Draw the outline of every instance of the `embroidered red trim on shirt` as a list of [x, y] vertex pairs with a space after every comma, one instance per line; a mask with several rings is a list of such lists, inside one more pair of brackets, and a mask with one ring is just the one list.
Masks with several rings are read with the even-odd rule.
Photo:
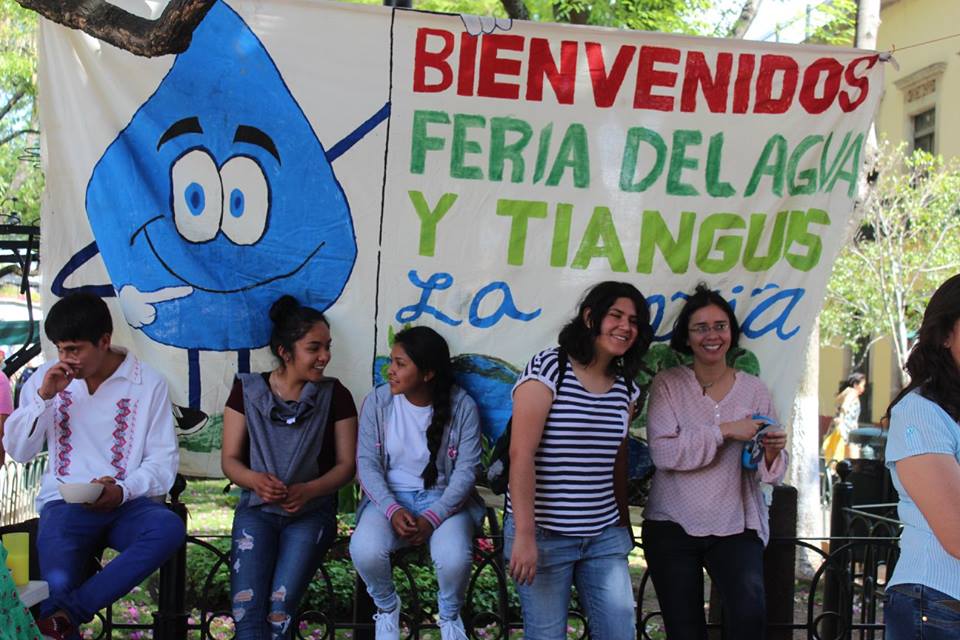
[[72, 404], [72, 393], [64, 389], [59, 395], [60, 403], [57, 409], [57, 413], [58, 419], [56, 420], [57, 436], [56, 472], [58, 476], [64, 476], [68, 475], [70, 463], [70, 453], [73, 448], [69, 441], [72, 435], [70, 424], [69, 408]]
[[115, 477], [119, 480], [124, 480], [126, 475], [126, 468], [123, 462], [124, 456], [124, 450], [127, 443], [126, 437], [129, 426], [127, 419], [131, 412], [129, 398], [122, 398], [116, 402], [117, 412], [115, 419], [116, 427], [113, 433], [114, 445], [110, 448], [113, 455], [111, 462], [112, 466], [117, 470]]

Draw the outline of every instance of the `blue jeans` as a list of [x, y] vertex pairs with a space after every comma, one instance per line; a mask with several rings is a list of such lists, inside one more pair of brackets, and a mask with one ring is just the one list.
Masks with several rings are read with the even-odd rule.
[[898, 584], [887, 589], [885, 606], [883, 610], [885, 626], [885, 640], [954, 640], [960, 637], [960, 602], [941, 592], [919, 584]]
[[235, 512], [232, 531], [231, 574], [232, 613], [235, 623], [235, 639], [240, 640], [271, 640], [292, 637], [293, 625], [303, 593], [336, 536], [335, 500], [325, 501], [322, 508], [299, 515], [286, 516], [262, 511], [259, 507], [238, 507]]
[[[37, 545], [41, 575], [48, 584], [51, 596], [40, 605], [41, 616], [46, 617], [60, 610], [65, 611], [75, 625], [90, 621], [96, 612], [116, 601], [156, 570], [185, 542], [185, 526], [181, 519], [164, 505], [144, 497], [129, 501], [108, 512], [94, 512], [80, 504], [69, 504], [59, 499], [45, 504], [40, 515]], [[119, 555], [90, 577], [87, 573], [94, 555], [105, 545], [119, 551]]]
[[[535, 534], [538, 554], [536, 574], [532, 585], [516, 585], [524, 618], [524, 640], [564, 640], [567, 636], [567, 624], [571, 587], [575, 583], [586, 616], [592, 640], [633, 640], [636, 636], [635, 606], [628, 566], [628, 555], [634, 545], [626, 527], [609, 526], [596, 536], [564, 536], [537, 526]], [[515, 537], [515, 524], [512, 516], [507, 516], [504, 526], [504, 557], [508, 565]]]
[[[397, 535], [388, 519], [371, 503], [362, 512], [350, 541], [350, 553], [354, 564], [376, 606], [381, 610], [392, 610], [398, 601], [392, 574], [390, 554], [408, 544]], [[459, 616], [469, 579], [472, 560], [473, 521], [467, 510], [462, 510], [445, 519], [433, 533], [428, 542], [438, 581], [438, 609], [441, 619], [453, 619]], [[394, 492], [394, 496], [400, 505], [416, 516], [429, 508], [442, 494], [442, 489], [416, 491]]]

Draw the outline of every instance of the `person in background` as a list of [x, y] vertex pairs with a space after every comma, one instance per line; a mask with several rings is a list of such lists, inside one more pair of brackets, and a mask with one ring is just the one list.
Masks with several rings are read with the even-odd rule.
[[[634, 545], [627, 502], [627, 428], [640, 392], [634, 381], [653, 336], [646, 299], [631, 283], [608, 281], [597, 284], [585, 293], [577, 313], [558, 334], [559, 347], [547, 349], [533, 356], [514, 386], [509, 481], [504, 529], [504, 556], [518, 588], [526, 640], [561, 640], [567, 637], [567, 619], [572, 586], [575, 582], [593, 640], [630, 640], [636, 636], [635, 608], [627, 557]], [[567, 359], [567, 367], [561, 367], [561, 357]]]
[[398, 640], [400, 636], [399, 618], [401, 605], [392, 577], [390, 555], [396, 549], [428, 543], [437, 574], [439, 625], [442, 640], [468, 640], [460, 614], [470, 574], [473, 534], [481, 521], [485, 510], [474, 489], [481, 455], [479, 414], [475, 403], [464, 390], [455, 385], [447, 342], [433, 329], [421, 326], [403, 330], [395, 335], [388, 371], [388, 383], [377, 387], [367, 395], [362, 405], [358, 449], [358, 478], [364, 495], [357, 510], [357, 526], [350, 540], [350, 556], [379, 612], [374, 615], [376, 640]]
[[[24, 383], [18, 408], [6, 419], [3, 443], [10, 458], [27, 463], [46, 446], [50, 458], [35, 504], [40, 515], [37, 543], [41, 576], [48, 584], [51, 596], [40, 605], [39, 631], [52, 640], [77, 639], [79, 625], [92, 619], [96, 612], [120, 598], [157, 569], [185, 542], [185, 524], [162, 503], [176, 477], [179, 455], [166, 381], [156, 372], [134, 355], [111, 344], [113, 325], [108, 306], [97, 296], [79, 293], [67, 296], [53, 304], [44, 321], [44, 332], [57, 349], [58, 358], [43, 365]], [[60, 498], [59, 483], [86, 483], [91, 481], [104, 486], [95, 502], [88, 504], [67, 503]], [[121, 553], [88, 578], [86, 570], [95, 553], [105, 543]]]
[[355, 471], [356, 409], [349, 391], [336, 379], [324, 375], [331, 358], [331, 332], [325, 317], [317, 310], [299, 304], [292, 296], [282, 296], [270, 308], [272, 327], [270, 347], [279, 364], [269, 372], [238, 374], [224, 411], [221, 458], [224, 475], [243, 489], [233, 517], [230, 578], [235, 637], [239, 640], [279, 640], [293, 637], [300, 600], [336, 535], [337, 491], [352, 480]]
[[917, 340], [905, 364], [911, 380], [888, 408], [890, 423], [884, 461], [899, 495], [898, 513], [903, 525], [900, 543], [900, 557], [888, 582], [884, 616], [886, 640], [944, 640], [960, 638], [960, 278], [960, 273], [945, 281], [932, 296], [924, 314]]
[[740, 328], [732, 308], [724, 298], [701, 283], [687, 300], [675, 322], [670, 345], [674, 350], [693, 356], [692, 364], [673, 367], [656, 374], [650, 389], [647, 430], [650, 452], [656, 469], [644, 513], [642, 532], [644, 553], [662, 613], [667, 637], [671, 640], [701, 640], [707, 637], [703, 603], [704, 567], [722, 596], [724, 639], [752, 640], [765, 638], [766, 620], [762, 554], [769, 538], [768, 510], [759, 483], [781, 483], [787, 467], [786, 433], [780, 428], [762, 436], [763, 455], [754, 469], [745, 468], [742, 459], [745, 443], [754, 439], [763, 422], [752, 416], [759, 414], [776, 420], [769, 391], [759, 378], [734, 369], [728, 356], [737, 352]]
[[850, 446], [849, 441], [851, 432], [858, 427], [861, 408], [860, 398], [866, 390], [867, 382], [865, 374], [858, 372], [853, 372], [841, 383], [839, 392], [835, 399], [836, 412], [829, 431], [825, 436], [822, 448], [823, 455], [827, 464], [834, 464], [848, 457], [850, 453]]

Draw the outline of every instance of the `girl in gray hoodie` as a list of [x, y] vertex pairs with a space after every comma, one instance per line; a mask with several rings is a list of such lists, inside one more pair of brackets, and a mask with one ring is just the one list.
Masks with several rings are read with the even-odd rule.
[[470, 573], [473, 534], [483, 515], [483, 507], [474, 489], [480, 460], [480, 425], [476, 404], [463, 390], [454, 385], [448, 345], [438, 333], [428, 327], [415, 327], [398, 332], [392, 348], [387, 382], [369, 393], [362, 404], [358, 444], [358, 477], [364, 494], [357, 512], [357, 524], [350, 543], [351, 557], [379, 611], [375, 616], [377, 640], [398, 640], [400, 604], [392, 578], [390, 554], [401, 547], [428, 543], [438, 577], [439, 623], [442, 640], [467, 640], [460, 614]]

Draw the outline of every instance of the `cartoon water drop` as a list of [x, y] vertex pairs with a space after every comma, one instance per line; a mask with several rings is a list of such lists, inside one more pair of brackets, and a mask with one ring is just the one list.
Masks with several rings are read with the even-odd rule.
[[[203, 351], [236, 351], [239, 371], [249, 371], [249, 350], [267, 345], [270, 329], [265, 309], [284, 292], [324, 311], [339, 298], [355, 264], [357, 248], [349, 205], [330, 163], [389, 116], [389, 103], [334, 146], [325, 150], [260, 40], [230, 7], [218, 1], [194, 32], [191, 46], [177, 57], [162, 82], [105, 151], [92, 172], [86, 192], [86, 212], [96, 240], [73, 256], [55, 278], [51, 288], [57, 297], [82, 289], [105, 297], [117, 295], [127, 323], [159, 343], [188, 350], [188, 406], [176, 409], [182, 433], [202, 426], [199, 353]], [[66, 284], [67, 277], [100, 252], [112, 284], [70, 288]]]

